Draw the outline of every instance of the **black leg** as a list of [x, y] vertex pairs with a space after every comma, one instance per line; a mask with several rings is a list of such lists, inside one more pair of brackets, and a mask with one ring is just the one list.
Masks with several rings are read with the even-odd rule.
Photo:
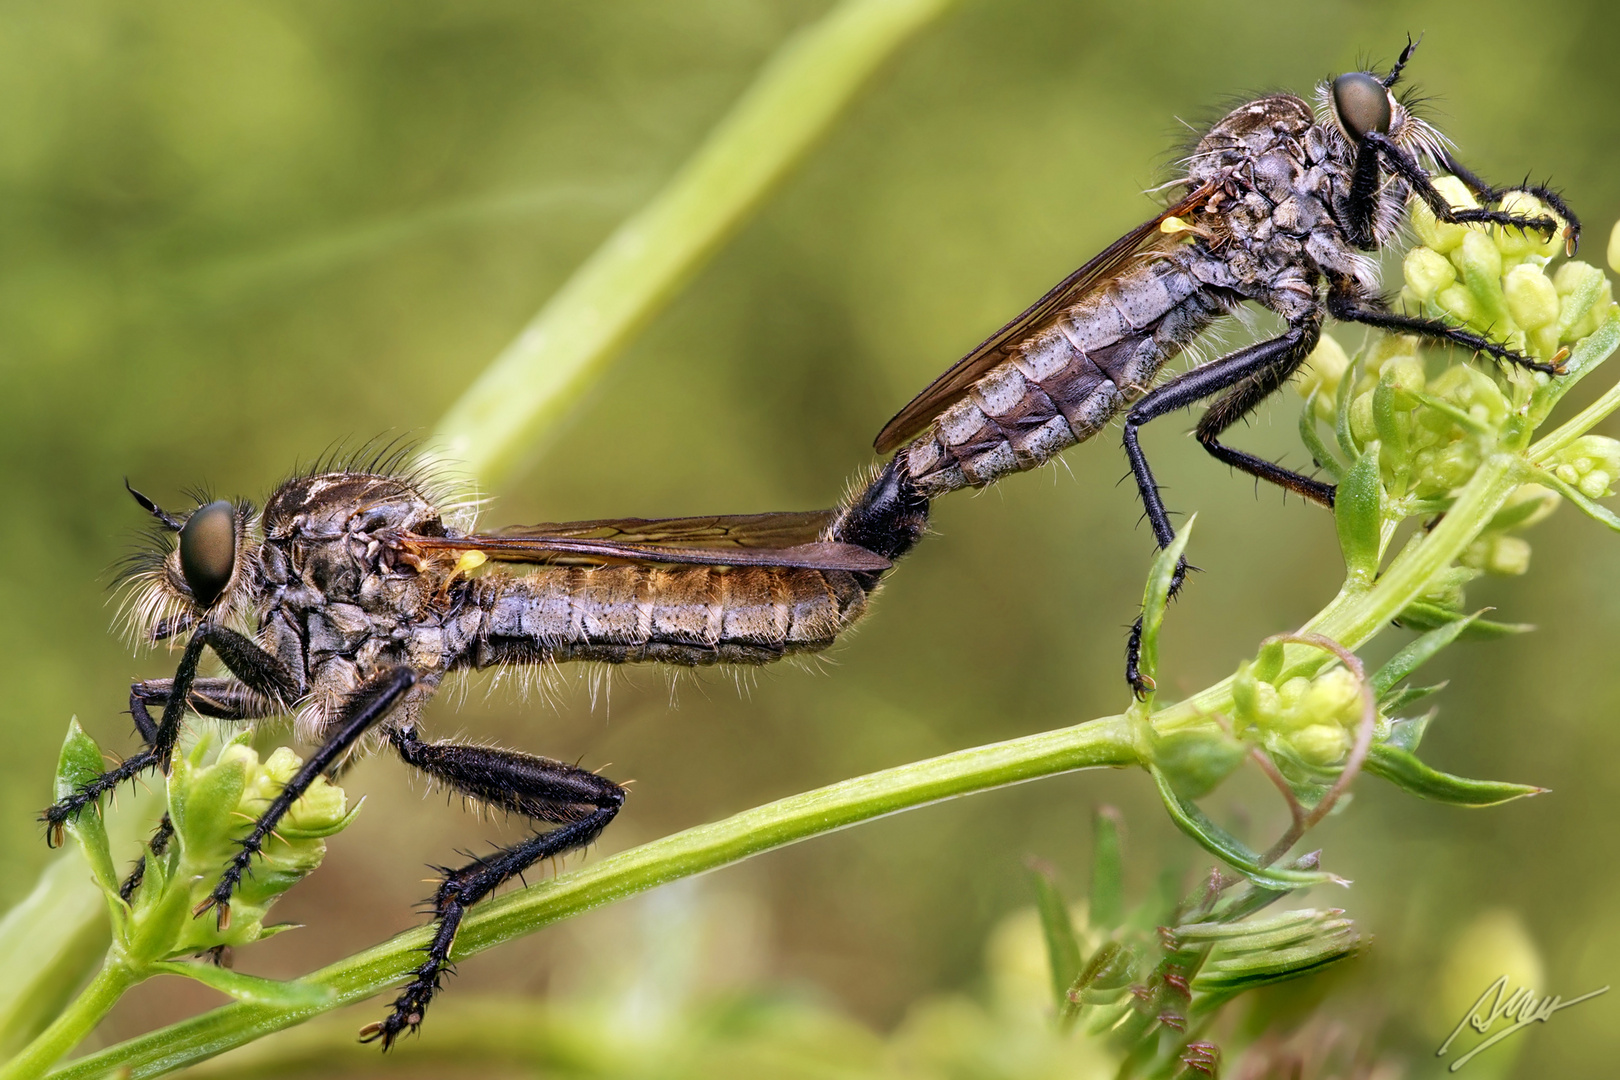
[[1327, 303], [1330, 314], [1339, 321], [1364, 324], [1401, 333], [1413, 334], [1432, 340], [1460, 346], [1532, 370], [1552, 375], [1562, 374], [1560, 364], [1541, 362], [1481, 335], [1439, 320], [1399, 314], [1385, 310], [1361, 297], [1351, 279], [1336, 276], [1331, 279]]
[[381, 1040], [385, 1050], [406, 1030], [416, 1030], [449, 965], [449, 958], [459, 925], [467, 909], [534, 863], [592, 843], [620, 809], [626, 789], [601, 776], [558, 761], [499, 749], [444, 743], [422, 743], [412, 728], [391, 731], [391, 740], [403, 759], [449, 788], [489, 804], [558, 826], [454, 871], [447, 867], [435, 897], [436, 933], [412, 979], [397, 998], [388, 1017], [361, 1030], [362, 1041]]
[[[1292, 326], [1282, 335], [1241, 349], [1176, 377], [1148, 392], [1127, 414], [1124, 426], [1124, 445], [1143, 505], [1160, 549], [1168, 547], [1174, 538], [1174, 530], [1145, 456], [1140, 447], [1138, 429], [1151, 420], [1192, 405], [1212, 395], [1251, 381], [1263, 386], [1268, 378], [1279, 382], [1307, 356], [1319, 337], [1320, 323], [1316, 319]], [[1126, 677], [1139, 697], [1152, 690], [1152, 683], [1139, 672], [1141, 621], [1139, 617], [1128, 636]], [[1186, 563], [1180, 560], [1171, 583], [1170, 594], [1175, 596], [1185, 579]], [[1299, 481], [1314, 485], [1308, 478], [1297, 477]], [[1269, 466], [1281, 474], [1288, 471]]]
[[1541, 231], [1552, 237], [1559, 229], [1558, 221], [1546, 216], [1526, 217], [1497, 210], [1479, 209], [1456, 210], [1435, 186], [1431, 177], [1411, 154], [1381, 133], [1367, 132], [1363, 143], [1375, 149], [1388, 168], [1406, 182], [1417, 196], [1423, 199], [1438, 219], [1450, 223], [1486, 223]]
[[[161, 857], [166, 851], [168, 843], [175, 833], [169, 813], [165, 812], [154, 834], [148, 842], [147, 847], [151, 857]], [[130, 874], [120, 886], [119, 893], [121, 899], [128, 902], [143, 882], [148, 856], [143, 854], [137, 861]]]
[[[103, 793], [151, 768], [167, 769], [186, 709], [196, 703], [205, 714], [237, 719], [266, 714], [290, 704], [301, 694], [296, 678], [283, 664], [245, 637], [226, 628], [204, 623], [194, 630], [172, 679], [135, 684], [131, 689], [130, 712], [147, 747], [47, 809], [41, 817], [47, 825], [47, 842], [54, 847], [61, 843], [63, 826]], [[207, 646], [218, 654], [250, 693], [237, 693], [228, 689], [229, 680], [209, 679], [201, 680], [202, 701], [191, 699], [203, 647]], [[159, 701], [164, 703], [161, 719], [154, 724], [146, 707]], [[249, 706], [262, 711], [247, 713]], [[238, 703], [244, 712], [233, 711]]]
[[1301, 339], [1292, 351], [1230, 389], [1206, 410], [1195, 430], [1197, 440], [1214, 457], [1242, 471], [1329, 508], [1334, 504], [1334, 487], [1259, 457], [1222, 444], [1216, 437], [1246, 416], [1284, 384], [1298, 369], [1313, 349], [1320, 332], [1313, 330]]
[[1496, 188], [1464, 166], [1448, 151], [1442, 151], [1439, 158], [1442, 167], [1460, 180], [1484, 203], [1498, 203], [1508, 192], [1521, 192], [1532, 195], [1553, 208], [1567, 222], [1566, 237], [1567, 254], [1572, 256], [1577, 248], [1581, 231], [1581, 223], [1559, 193], [1543, 185], [1522, 184]]
[[308, 759], [260, 816], [247, 836], [238, 842], [241, 849], [230, 862], [212, 892], [193, 912], [195, 917], [216, 908], [218, 925], [222, 930], [229, 925], [231, 896], [237, 884], [261, 849], [264, 842], [294, 802], [355, 743], [391, 712], [401, 699], [418, 681], [417, 673], [406, 667], [395, 667], [375, 676], [349, 697], [336, 721], [331, 735]]
[[103, 793], [151, 768], [166, 769], [180, 730], [181, 720], [186, 710], [186, 700], [206, 638], [200, 631], [188, 642], [171, 685], [171, 694], [158, 724], [152, 725], [148, 716], [146, 723], [152, 727], [152, 736], [147, 747], [46, 809], [41, 818], [47, 824], [47, 842], [52, 848], [61, 845], [65, 825]]

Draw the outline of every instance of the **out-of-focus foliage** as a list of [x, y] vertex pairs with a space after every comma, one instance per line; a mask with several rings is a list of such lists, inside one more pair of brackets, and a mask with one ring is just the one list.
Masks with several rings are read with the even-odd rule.
[[[130, 658], [109, 631], [101, 576], [141, 520], [118, 484], [125, 474], [166, 502], [195, 482], [254, 496], [337, 440], [427, 428], [572, 268], [685, 157], [785, 35], [825, 10], [818, 2], [140, 5], [132, 3], [7, 4], [0, 53], [0, 348], [5, 499], [0, 591], [9, 721], [0, 784], [0, 900], [19, 899], [47, 857], [37, 829], [64, 720], [76, 712], [104, 748], [133, 746], [123, 706], [130, 677], [162, 674], [167, 657]], [[1103, 5], [1024, 0], [966, 4], [911, 46], [797, 176], [628, 353], [537, 470], [498, 495], [489, 522], [798, 508], [830, 503], [892, 409], [1000, 322], [1149, 212], [1168, 148], [1237, 93], [1309, 84], [1370, 54], [1387, 61], [1411, 30], [1429, 32], [1409, 71], [1465, 162], [1498, 182], [1550, 175], [1587, 220], [1594, 261], [1620, 205], [1620, 117], [1609, 104], [1620, 20], [1604, 0], [1539, 8], [1529, 36], [1522, 4], [1482, 2]], [[445, 695], [428, 723], [603, 766], [637, 793], [604, 844], [613, 849], [842, 776], [1119, 709], [1121, 641], [1150, 551], [1113, 437], [1069, 453], [1066, 467], [941, 504], [931, 539], [894, 575], [868, 627], [819, 670], [766, 671], [740, 695], [722, 678], [669, 689], [650, 672], [620, 679], [607, 706], [570, 682], [551, 700]], [[1340, 980], [1387, 1007], [1389, 1045], [1432, 1053], [1424, 1006], [1457, 928], [1486, 906], [1512, 908], [1544, 955], [1548, 991], [1574, 995], [1611, 981], [1620, 964], [1609, 764], [1620, 751], [1613, 653], [1620, 613], [1610, 538], [1571, 513], [1536, 526], [1536, 573], [1474, 586], [1469, 599], [1543, 628], [1511, 644], [1458, 644], [1433, 665], [1452, 685], [1424, 756], [1451, 772], [1532, 780], [1555, 794], [1498, 810], [1459, 811], [1373, 784], [1318, 834], [1356, 888], [1344, 900], [1380, 945]], [[905, 816], [774, 855], [730, 876], [768, 927], [769, 945], [738, 954], [728, 978], [816, 986], [876, 1032], [978, 983], [978, 942], [1025, 897], [1020, 857], [1033, 849], [1079, 863], [1078, 809], [1107, 798], [1137, 823], [1130, 875], [1193, 858], [1141, 776], [1083, 774]], [[1299, 623], [1339, 580], [1333, 521], [1226, 475], [1166, 421], [1145, 440], [1176, 507], [1199, 512], [1199, 574], [1168, 619], [1162, 647], [1185, 690], [1228, 674], [1256, 640]], [[369, 808], [276, 913], [308, 926], [242, 953], [243, 970], [290, 977], [415, 922], [424, 864], [503, 832], [414, 792], [393, 761], [372, 761], [344, 779]], [[597, 968], [616, 916], [604, 913], [464, 965], [457, 994], [564, 992]], [[1611, 1003], [1600, 998], [1523, 1035], [1522, 1075], [1592, 1075], [1605, 1065]], [[131, 994], [107, 1034], [131, 1034], [217, 999], [164, 978]], [[1291, 403], [1239, 442], [1296, 455]]]

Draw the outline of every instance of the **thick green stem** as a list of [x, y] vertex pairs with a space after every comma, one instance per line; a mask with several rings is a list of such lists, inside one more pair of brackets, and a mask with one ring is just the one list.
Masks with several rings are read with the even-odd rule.
[[[1083, 768], [1138, 764], [1126, 720], [1116, 716], [912, 763], [797, 795], [615, 855], [546, 883], [502, 896], [475, 910], [458, 934], [454, 959], [459, 960], [578, 913], [671, 881], [722, 867], [754, 855], [875, 818], [946, 799]], [[431, 930], [424, 926], [308, 976], [303, 982], [334, 991], [330, 1004], [301, 1008], [232, 1004], [73, 1062], [51, 1076], [89, 1079], [121, 1068], [131, 1080], [161, 1075], [306, 1020], [330, 1008], [362, 1000], [396, 985], [419, 960]]]
[[0, 1068], [0, 1080], [30, 1080], [44, 1075], [51, 1066], [70, 1051], [99, 1024], [126, 990], [140, 980], [139, 976], [115, 957], [109, 956], [107, 961], [78, 997], [31, 1043], [19, 1054]]
[[537, 449], [538, 436], [554, 427], [617, 352], [749, 214], [836, 119], [871, 73], [900, 45], [947, 6], [946, 0], [847, 0], [826, 17], [788, 42], [693, 156], [650, 203], [628, 220], [591, 256], [451, 408], [437, 428], [430, 450], [490, 487], [497, 487]]

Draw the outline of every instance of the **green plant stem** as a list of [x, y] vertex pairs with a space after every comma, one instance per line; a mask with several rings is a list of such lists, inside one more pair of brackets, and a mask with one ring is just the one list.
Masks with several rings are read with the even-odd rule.
[[[1533, 479], [1520, 456], [1499, 452], [1489, 457], [1459, 492], [1452, 507], [1422, 540], [1399, 553], [1371, 587], [1347, 586], [1298, 632], [1324, 635], [1354, 652], [1384, 628], [1426, 590], [1433, 578], [1458, 558], [1520, 485]], [[1214, 717], [1231, 713], [1234, 678], [1230, 677], [1153, 716], [1154, 725], [1162, 732], [1214, 723]], [[1332, 659], [1318, 648], [1300, 645], [1285, 646], [1284, 677], [1314, 672]]]
[[[677, 879], [716, 869], [754, 855], [885, 815], [963, 795], [1084, 768], [1133, 765], [1139, 762], [1125, 718], [1117, 716], [911, 763], [773, 802], [618, 854], [548, 882], [505, 895], [475, 909], [458, 934], [453, 959], [458, 961], [567, 917]], [[320, 1007], [285, 1008], [266, 1005], [232, 1004], [82, 1058], [50, 1074], [53, 1078], [96, 1078], [121, 1068], [130, 1080], [161, 1075], [303, 1021], [325, 1010], [376, 995], [401, 981], [430, 938], [431, 926], [408, 932], [308, 976], [303, 982], [332, 989], [335, 999]]]
[[107, 961], [77, 998], [31, 1043], [19, 1054], [0, 1068], [0, 1080], [31, 1080], [40, 1076], [91, 1032], [114, 1006], [123, 993], [140, 980], [138, 974], [110, 955]]
[[846, 0], [824, 18], [793, 37], [774, 55], [752, 86], [657, 196], [609, 237], [449, 410], [436, 430], [428, 452], [460, 467], [487, 487], [497, 487], [538, 450], [540, 436], [550, 431], [614, 356], [751, 212], [836, 119], [863, 83], [902, 42], [946, 8], [946, 0]]

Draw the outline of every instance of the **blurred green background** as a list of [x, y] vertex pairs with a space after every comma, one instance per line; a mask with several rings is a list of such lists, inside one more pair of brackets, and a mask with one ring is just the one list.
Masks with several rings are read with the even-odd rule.
[[[142, 522], [120, 480], [177, 506], [191, 484], [255, 498], [337, 441], [426, 431], [580, 261], [689, 155], [783, 39], [827, 10], [823, 2], [123, 3], [0, 4], [0, 485], [0, 654], [6, 658], [7, 752], [0, 756], [0, 902], [23, 896], [48, 856], [36, 824], [67, 717], [75, 713], [109, 750], [128, 751], [127, 684], [173, 666], [164, 655], [133, 656], [108, 630], [107, 573]], [[1620, 115], [1613, 92], [1620, 19], [1610, 1], [1108, 3], [963, 2], [901, 51], [800, 169], [616, 363], [531, 472], [499, 491], [485, 522], [809, 508], [834, 502], [892, 411], [981, 337], [1142, 217], [1184, 131], [1248, 92], [1309, 86], [1427, 32], [1409, 73], [1465, 162], [1498, 181], [1550, 177], [1588, 222], [1587, 257], [1597, 262], [1620, 207]], [[442, 694], [429, 725], [584, 763], [635, 783], [633, 799], [598, 849], [612, 851], [782, 795], [950, 749], [1063, 725], [1123, 708], [1122, 645], [1151, 549], [1114, 435], [1044, 471], [938, 505], [933, 536], [894, 575], [865, 627], [818, 665], [678, 681], [648, 670], [615, 677], [609, 700], [572, 678], [555, 698]], [[1425, 755], [1442, 769], [1550, 786], [1553, 795], [1485, 812], [1432, 807], [1365, 778], [1353, 806], [1318, 831], [1328, 864], [1357, 884], [1313, 901], [1347, 907], [1376, 942], [1334, 990], [1384, 1023], [1382, 1046], [1418, 1056], [1433, 1050], [1418, 1016], [1433, 966], [1460, 924], [1491, 907], [1515, 909], [1544, 956], [1550, 993], [1581, 994], [1620, 975], [1613, 778], [1620, 758], [1620, 591], [1614, 538], [1567, 509], [1537, 529], [1531, 576], [1474, 590], [1471, 601], [1542, 628], [1522, 640], [1456, 647], [1435, 665], [1451, 681]], [[1144, 889], [1163, 867], [1204, 863], [1164, 818], [1142, 774], [1077, 774], [892, 818], [761, 858], [704, 883], [749, 930], [714, 978], [804, 987], [882, 1029], [924, 993], [974, 986], [988, 928], [1030, 900], [1021, 859], [1036, 852], [1083, 882], [1089, 808], [1105, 800], [1126, 809], [1131, 879]], [[1330, 518], [1231, 475], [1199, 452], [1178, 417], [1146, 437], [1173, 506], [1200, 512], [1192, 559], [1205, 570], [1173, 611], [1164, 642], [1168, 691], [1191, 691], [1229, 673], [1260, 637], [1297, 625], [1336, 588], [1340, 570]], [[243, 953], [244, 970], [292, 976], [416, 923], [427, 865], [516, 830], [461, 814], [385, 757], [362, 764], [345, 782], [368, 809], [279, 912], [308, 926]], [[544, 994], [587, 984], [657, 896], [588, 916], [463, 965], [455, 993]], [[1602, 998], [1525, 1035], [1518, 1075], [1595, 1075], [1609, 1062], [1619, 998]], [[213, 1003], [197, 985], [161, 978], [130, 995], [103, 1031], [122, 1038]], [[1207, 803], [1272, 835], [1283, 809], [1260, 785], [1238, 780]], [[1265, 412], [1239, 443], [1298, 461], [1292, 395]]]

